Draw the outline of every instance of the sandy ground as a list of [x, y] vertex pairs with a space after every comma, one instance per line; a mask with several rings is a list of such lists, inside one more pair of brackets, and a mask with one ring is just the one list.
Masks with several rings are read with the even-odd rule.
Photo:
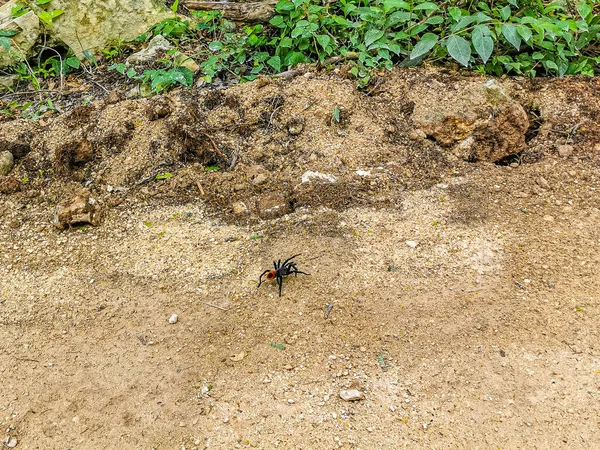
[[[53, 210], [30, 205], [22, 198], [4, 197], [0, 230], [0, 411], [1, 437], [15, 438], [22, 449], [223, 449], [234, 448], [327, 449], [468, 448], [591, 449], [600, 447], [599, 251], [598, 169], [583, 160], [551, 157], [538, 164], [513, 168], [482, 164], [445, 176], [437, 186], [401, 193], [399, 205], [387, 208], [353, 207], [338, 212], [323, 207], [301, 208], [282, 218], [253, 225], [229, 225], [205, 210], [201, 196], [185, 204], [171, 205], [139, 198], [109, 210], [101, 226], [58, 231], [48, 224]], [[277, 259], [299, 253], [298, 267], [312, 275], [285, 279], [281, 299], [273, 282], [256, 289], [257, 276]], [[362, 391], [365, 399], [347, 403], [339, 397], [340, 390], [352, 388]], [[176, 324], [167, 321], [173, 313], [179, 316]], [[334, 306], [325, 318], [327, 303]]]

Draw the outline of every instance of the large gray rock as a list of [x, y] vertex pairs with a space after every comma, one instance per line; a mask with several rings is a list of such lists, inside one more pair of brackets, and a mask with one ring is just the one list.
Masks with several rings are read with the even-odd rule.
[[66, 43], [80, 58], [85, 50], [97, 51], [103, 48], [112, 41], [118, 40], [125, 41], [132, 40], [148, 30], [151, 26], [169, 17], [174, 17], [173, 13], [166, 9], [164, 0], [55, 0], [50, 4], [55, 8], [64, 10], [64, 14], [57, 18], [51, 33], [52, 37]]
[[2, 151], [0, 154], [0, 176], [4, 176], [9, 174], [13, 168], [14, 162], [14, 158], [12, 153], [8, 151]]
[[21, 31], [10, 39], [12, 51], [8, 52], [0, 46], [0, 67], [6, 67], [33, 55], [34, 45], [39, 41], [42, 30], [37, 13], [43, 9], [50, 11], [59, 9], [65, 11], [54, 20], [51, 26], [45, 24], [43, 30], [48, 36], [48, 42], [63, 42], [81, 59], [85, 50], [97, 53], [111, 42], [132, 40], [147, 31], [150, 27], [166, 18], [176, 15], [166, 8], [164, 0], [55, 0], [40, 7], [33, 2], [35, 10], [17, 18], [12, 18], [10, 9], [17, 4], [17, 0], [11, 0], [0, 7], [0, 29]]
[[32, 56], [33, 48], [39, 37], [40, 33], [40, 22], [37, 15], [32, 10], [22, 16], [15, 18], [11, 17], [11, 10], [17, 0], [13, 0], [0, 6], [0, 30], [9, 31], [19, 31], [19, 33], [9, 38], [11, 45], [10, 51], [7, 51], [4, 47], [0, 47], [0, 67], [4, 67], [13, 65], [17, 62], [26, 58]]

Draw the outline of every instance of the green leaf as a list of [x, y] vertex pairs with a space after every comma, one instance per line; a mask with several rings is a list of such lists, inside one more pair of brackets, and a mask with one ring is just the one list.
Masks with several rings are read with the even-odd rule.
[[338, 105], [334, 106], [332, 113], [332, 119], [335, 120], [338, 124], [340, 121], [340, 110], [338, 106], [336, 106]]
[[169, 179], [173, 177], [173, 174], [169, 172], [161, 172], [156, 175], [156, 180], [164, 180]]
[[272, 347], [279, 350], [285, 350], [285, 348], [286, 348], [284, 344], [280, 344], [272, 342], [270, 344], [271, 348]]
[[301, 52], [290, 52], [284, 59], [283, 67], [289, 67], [294, 66], [300, 63], [307, 61], [307, 59], [303, 53]]
[[216, 166], [208, 166], [203, 170], [208, 171], [220, 171], [221, 169], [220, 167]]
[[501, 9], [500, 12], [501, 18], [505, 21], [506, 21], [510, 18], [511, 14], [511, 9], [509, 5], [507, 5]]
[[271, 24], [271, 25], [279, 28], [284, 28], [285, 26], [285, 22], [283, 17], [279, 15], [275, 16], [268, 22]]
[[81, 64], [81, 61], [76, 57], [70, 57], [65, 60], [65, 64], [70, 67], [75, 69], [79, 69]]
[[429, 2], [423, 2], [425, 3], [421, 3], [416, 6], [415, 6], [414, 10], [422, 10], [431, 11], [438, 10], [439, 8], [435, 3]]
[[58, 17], [64, 13], [64, 10], [58, 9], [50, 11], [40, 11], [38, 15], [39, 19], [41, 20], [48, 25], [51, 26], [53, 25], [53, 19], [57, 18]]
[[380, 39], [384, 35], [384, 31], [376, 29], [371, 29], [365, 33], [364, 42], [365, 40], [365, 46], [368, 48], [371, 44]]
[[280, 13], [287, 12], [291, 11], [295, 9], [295, 7], [293, 3], [287, 0], [279, 0], [275, 7], [276, 12]]
[[502, 25], [502, 33], [506, 40], [511, 44], [518, 50], [520, 49], [521, 39], [518, 33], [516, 26], [514, 24], [506, 23]]
[[430, 17], [424, 22], [427, 24], [435, 25], [440, 24], [444, 22], [444, 20], [442, 16], [437, 15], [435, 16]]
[[460, 8], [452, 6], [454, 7], [448, 7], [448, 14], [457, 22], [459, 21], [462, 15], [462, 12]]
[[471, 54], [471, 47], [468, 41], [461, 37], [456, 35], [453, 35], [448, 38], [446, 46], [449, 54], [453, 58], [457, 61], [464, 66], [468, 66]]
[[328, 45], [333, 42], [330, 36], [326, 35], [317, 35], [316, 38], [317, 42], [320, 44], [323, 49], [327, 49]]
[[93, 54], [88, 50], [85, 50], [82, 52], [85, 57], [96, 66], [97, 66], [97, 62]]
[[128, 78], [132, 78], [136, 76], [136, 72], [134, 68], [132, 66], [127, 72], [126, 74]]
[[0, 46], [4, 48], [7, 52], [9, 52], [11, 48], [11, 44], [9, 39], [5, 37], [0, 37]]
[[281, 58], [278, 56], [274, 56], [272, 57], [266, 61], [267, 64], [273, 68], [276, 73], [277, 71], [277, 73], [281, 71], [282, 64], [281, 63]]
[[222, 42], [218, 41], [213, 41], [209, 44], [208, 49], [214, 52], [215, 52], [223, 49], [224, 45]]
[[144, 221], [143, 224], [144, 225], [147, 227], [152, 227], [153, 225], [153, 223], [148, 221]]
[[39, 6], [41, 6], [49, 3], [53, 0], [36, 0], [36, 4]]
[[585, 0], [583, 1], [577, 5], [577, 10], [582, 18], [582, 19], [587, 20], [587, 17], [592, 13], [593, 9], [594, 8], [585, 1]]
[[518, 5], [517, 0], [508, 0], [508, 4], [509, 3], [517, 8], [518, 8]]
[[0, 37], [11, 37], [16, 35], [20, 33], [22, 31], [20, 30], [2, 30], [4, 29], [0, 30]]
[[415, 59], [427, 53], [435, 46], [439, 39], [437, 35], [433, 33], [425, 33], [421, 38], [421, 39], [415, 46], [411, 52], [410, 59]]
[[384, 11], [386, 14], [393, 10], [400, 9], [410, 10], [410, 4], [405, 1], [401, 0], [384, 0], [383, 5]]
[[189, 87], [193, 85], [193, 80], [194, 74], [189, 68], [181, 66], [177, 66], [170, 70], [169, 72], [175, 73], [175, 79], [181, 84]]
[[179, 0], [175, 0], [173, 4], [172, 4], [170, 8], [172, 12], [176, 13], [178, 9], [179, 4]]
[[532, 32], [530, 28], [524, 25], [517, 25], [517, 31], [518, 33], [525, 42], [528, 43], [532, 37]]
[[477, 25], [473, 30], [472, 35], [472, 39], [473, 45], [476, 51], [481, 58], [484, 64], [488, 61], [493, 51], [494, 45], [493, 39], [490, 36], [485, 34], [484, 29], [487, 26]]
[[122, 74], [124, 74], [126, 66], [124, 63], [117, 63], [119, 64], [114, 64], [110, 66], [109, 66], [108, 70], [114, 70]]

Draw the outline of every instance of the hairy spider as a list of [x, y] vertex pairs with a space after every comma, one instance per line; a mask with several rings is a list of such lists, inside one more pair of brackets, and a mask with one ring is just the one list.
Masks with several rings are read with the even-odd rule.
[[281, 294], [283, 278], [291, 274], [295, 274], [296, 277], [298, 274], [311, 275], [309, 274], [298, 270], [295, 261], [294, 263], [293, 259], [301, 254], [297, 254], [285, 260], [282, 264], [280, 259], [277, 262], [273, 261], [274, 269], [267, 269], [260, 275], [259, 280], [258, 287], [260, 287], [262, 283], [262, 277], [266, 274], [266, 280], [269, 281], [276, 280], [279, 286], [279, 297], [281, 297]]

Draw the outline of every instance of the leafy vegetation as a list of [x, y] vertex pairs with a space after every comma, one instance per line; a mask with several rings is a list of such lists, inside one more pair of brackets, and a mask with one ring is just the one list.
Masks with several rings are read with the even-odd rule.
[[190, 86], [193, 84], [193, 72], [188, 68], [180, 66], [169, 67], [168, 69], [146, 70], [139, 76], [133, 67], [127, 67], [124, 63], [120, 63], [109, 66], [109, 70], [114, 70], [125, 75], [129, 78], [138, 80], [144, 83], [149, 83], [153, 93], [159, 93], [177, 85]]
[[[199, 76], [207, 83], [226, 78], [248, 81], [262, 74], [278, 74], [300, 63], [316, 63], [328, 69], [340, 61], [347, 63], [359, 86], [366, 86], [377, 71], [398, 66], [415, 66], [425, 61], [436, 64], [457, 63], [461, 66], [492, 75], [560, 76], [582, 74], [595, 76], [600, 66], [600, 0], [498, 0], [494, 2], [451, 0], [432, 2], [423, 0], [279, 0], [269, 24], [239, 26], [227, 20], [217, 11], [195, 12], [192, 21], [173, 18], [164, 20], [130, 43], [115, 42], [103, 51], [105, 61], [112, 65], [108, 68], [146, 85], [152, 93], [159, 93], [178, 86], [192, 87], [195, 75], [190, 69], [177, 65], [173, 49], [146, 71], [131, 67], [121, 62], [129, 49], [147, 41], [153, 36], [162, 35], [200, 63]], [[13, 69], [20, 79], [28, 81], [38, 90], [43, 80], [81, 71], [87, 62], [98, 68], [100, 64], [89, 51], [81, 61], [74, 54], [59, 55], [18, 63]], [[52, 20], [62, 14], [62, 10], [52, 9], [50, 0], [37, 0], [18, 4], [11, 9], [11, 16], [18, 17], [34, 9], [45, 26], [52, 26]], [[0, 30], [0, 51], [14, 52], [11, 43], [18, 31]], [[340, 122], [340, 110], [333, 109], [332, 122]], [[172, 6], [175, 11], [179, 5], [176, 1]]]
[[329, 58], [340, 56], [352, 61], [352, 72], [362, 84], [367, 84], [374, 69], [383, 67], [389, 69], [396, 65], [417, 65], [425, 59], [434, 62], [454, 60], [464, 67], [472, 67], [483, 73], [498, 75], [507, 74], [539, 75], [594, 74], [600, 61], [597, 49], [585, 50], [600, 34], [600, 16], [593, 11], [598, 8], [598, 1], [582, 0], [575, 4], [565, 1], [508, 0], [493, 2], [468, 3], [454, 0], [442, 2], [390, 0], [280, 0], [275, 7], [277, 14], [269, 21], [278, 33], [255, 26], [233, 31], [230, 23], [214, 12], [199, 13], [200, 27], [217, 37], [207, 46], [213, 53], [202, 65], [207, 81], [225, 69], [236, 72], [236, 65], [251, 66], [250, 77], [265, 72], [278, 72], [301, 62], [328, 63]]

